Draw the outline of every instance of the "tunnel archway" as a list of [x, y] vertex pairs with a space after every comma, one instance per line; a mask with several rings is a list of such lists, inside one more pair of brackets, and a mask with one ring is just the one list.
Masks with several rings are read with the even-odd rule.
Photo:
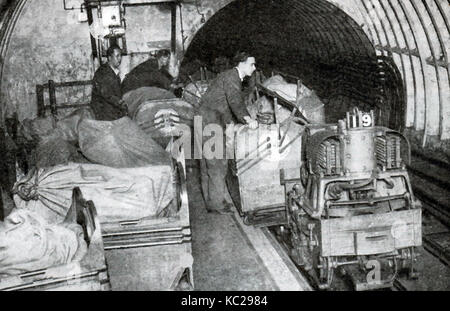
[[300, 77], [305, 85], [314, 90], [326, 105], [327, 122], [333, 122], [344, 117], [345, 112], [355, 106], [365, 110], [374, 109], [378, 117], [378, 123], [396, 129], [401, 129], [404, 125], [404, 112], [406, 104], [403, 81], [394, 61], [389, 57], [378, 57], [373, 45], [360, 26], [342, 10], [325, 0], [284, 0], [280, 1], [266, 0], [238, 0], [232, 2], [214, 14], [196, 34], [186, 51], [183, 66], [196, 59], [210, 65], [217, 56], [231, 58], [237, 50], [247, 50], [256, 57], [259, 69], [263, 70], [266, 74], [275, 69]]

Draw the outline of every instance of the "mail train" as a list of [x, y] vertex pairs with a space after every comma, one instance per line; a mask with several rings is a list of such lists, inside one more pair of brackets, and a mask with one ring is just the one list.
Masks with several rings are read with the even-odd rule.
[[[405, 274], [411, 278], [418, 278], [418, 273], [415, 268], [416, 255], [415, 248], [421, 245], [421, 213], [420, 202], [415, 199], [406, 167], [409, 160], [410, 147], [406, 138], [399, 132], [374, 124], [374, 112], [364, 113], [355, 108], [336, 124], [301, 124], [293, 112], [287, 118], [275, 107], [274, 125], [261, 124], [257, 132], [246, 129], [236, 134], [235, 145], [237, 157], [231, 162], [227, 180], [234, 202], [245, 222], [250, 225], [271, 227], [289, 249], [291, 258], [308, 274], [319, 289], [331, 289], [336, 270], [350, 278], [356, 290], [365, 290], [391, 287], [399, 276]], [[247, 143], [253, 139], [258, 141], [254, 150]], [[271, 149], [271, 156], [267, 156], [266, 149]]]

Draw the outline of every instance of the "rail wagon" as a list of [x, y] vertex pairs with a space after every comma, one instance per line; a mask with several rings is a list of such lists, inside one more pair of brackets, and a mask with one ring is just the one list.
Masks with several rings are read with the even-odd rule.
[[[112, 290], [190, 290], [194, 288], [192, 267], [193, 263], [188, 199], [186, 185], [186, 166], [183, 146], [175, 143], [179, 133], [178, 128], [184, 123], [189, 124], [189, 119], [192, 114], [192, 106], [181, 99], [168, 99], [144, 101], [137, 106], [135, 113], [131, 116], [146, 133], [165, 148], [171, 158], [167, 168], [163, 171], [171, 175], [168, 187], [173, 190], [173, 199], [168, 208], [170, 213], [141, 218], [108, 219], [100, 216], [97, 232], [101, 232], [102, 244], [102, 251], [105, 256]], [[15, 153], [16, 159], [16, 167], [11, 167], [10, 171], [15, 171], [17, 166], [21, 172], [32, 167], [24, 154], [29, 153], [33, 146], [28, 146], [24, 143]], [[65, 107], [52, 102], [51, 116], [57, 121], [65, 116]], [[135, 168], [155, 180], [158, 178], [152, 166]], [[76, 81], [72, 83], [55, 84], [59, 87], [77, 85]], [[91, 163], [79, 163], [84, 168], [89, 169]], [[41, 118], [47, 109], [42, 109]], [[81, 186], [81, 193], [86, 197]], [[96, 198], [88, 198], [94, 202]]]

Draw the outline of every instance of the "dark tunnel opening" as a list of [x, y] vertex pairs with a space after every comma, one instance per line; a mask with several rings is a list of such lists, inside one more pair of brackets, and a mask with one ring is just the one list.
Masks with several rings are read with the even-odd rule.
[[274, 69], [299, 77], [306, 86], [315, 91], [325, 105], [327, 122], [335, 122], [345, 116], [345, 112], [355, 106], [366, 111], [374, 108], [379, 124], [400, 130], [404, 124], [405, 99], [403, 81], [392, 57], [377, 56], [374, 47], [360, 26], [342, 10], [324, 0], [283, 0], [279, 1], [267, 0], [237, 0], [224, 7], [208, 20], [195, 36], [187, 50], [182, 65], [187, 69], [193, 60], [199, 60], [211, 67], [216, 57], [232, 58], [236, 50], [245, 50], [254, 55], [257, 61], [257, 68], [267, 75]]

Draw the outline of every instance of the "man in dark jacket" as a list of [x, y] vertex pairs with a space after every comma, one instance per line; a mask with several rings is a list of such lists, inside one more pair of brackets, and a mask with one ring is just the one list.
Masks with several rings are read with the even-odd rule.
[[[225, 133], [226, 125], [237, 122], [247, 124], [252, 129], [257, 128], [258, 124], [256, 120], [251, 119], [247, 111], [242, 91], [242, 80], [247, 76], [251, 76], [255, 69], [255, 58], [244, 52], [238, 52], [234, 58], [235, 67], [219, 74], [211, 83], [208, 89], [201, 99], [199, 107], [196, 110], [196, 115], [201, 115], [203, 124], [202, 129], [208, 124], [216, 124], [220, 125]], [[232, 200], [227, 188], [225, 179], [228, 168], [228, 162], [224, 152], [221, 158], [206, 159], [204, 153], [200, 161], [201, 181], [203, 194], [208, 211], [222, 214], [233, 213], [232, 209], [233, 205]], [[201, 139], [202, 133], [194, 133], [197, 146], [201, 143]], [[222, 141], [225, 143], [225, 136]], [[205, 141], [208, 139], [203, 137]]]
[[109, 121], [118, 119], [126, 115], [126, 109], [123, 105], [121, 89], [121, 83], [119, 73], [119, 68], [121, 61], [121, 49], [117, 46], [110, 46], [107, 51], [108, 62], [100, 66], [94, 74], [91, 101], [91, 106], [94, 112], [95, 118], [98, 120], [107, 120]]
[[123, 94], [141, 87], [156, 87], [168, 90], [172, 90], [172, 82], [173, 78], [167, 70], [170, 57], [170, 51], [166, 50], [159, 50], [156, 55], [156, 59], [151, 58], [132, 69], [125, 77], [122, 83], [122, 94]]

